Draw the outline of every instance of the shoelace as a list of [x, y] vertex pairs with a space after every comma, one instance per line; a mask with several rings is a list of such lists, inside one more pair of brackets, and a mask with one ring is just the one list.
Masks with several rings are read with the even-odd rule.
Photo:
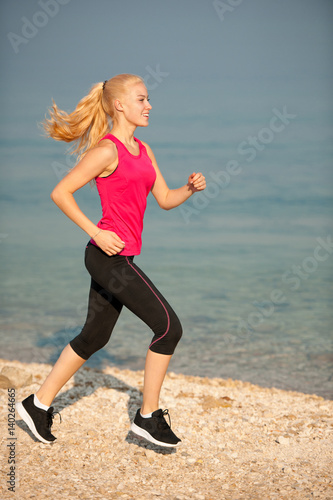
[[170, 410], [166, 409], [162, 411], [161, 417], [163, 417], [167, 415], [169, 420], [169, 424], [166, 422], [164, 418], [161, 418], [161, 421], [163, 421], [165, 425], [163, 426], [166, 427], [166, 426], [171, 428], [171, 418], [169, 412], [169, 411]]
[[62, 421], [60, 412], [56, 411], [53, 411], [53, 407], [50, 407], [47, 411], [47, 424], [48, 428], [52, 428], [51, 427], [53, 423], [53, 420], [55, 415], [58, 414], [60, 418], [60, 424]]

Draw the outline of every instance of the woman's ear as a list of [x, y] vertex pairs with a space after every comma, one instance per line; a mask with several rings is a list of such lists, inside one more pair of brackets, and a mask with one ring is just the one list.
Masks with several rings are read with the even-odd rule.
[[116, 99], [114, 102], [115, 109], [118, 111], [123, 111], [123, 108], [121, 102], [120, 103], [119, 99]]

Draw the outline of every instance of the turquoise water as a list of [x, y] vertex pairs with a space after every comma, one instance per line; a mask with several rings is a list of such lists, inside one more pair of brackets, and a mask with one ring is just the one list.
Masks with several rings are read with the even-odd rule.
[[[274, 104], [256, 112], [242, 108], [233, 115], [228, 107], [221, 115], [211, 109], [208, 114], [180, 116], [176, 130], [167, 109], [162, 112], [157, 127], [135, 134], [150, 143], [170, 188], [184, 184], [191, 171], [204, 171], [209, 185], [206, 194], [191, 198], [183, 207], [167, 212], [161, 211], [152, 197], [149, 201], [145, 220], [143, 253], [136, 260], [169, 300], [182, 320], [185, 334], [169, 367], [172, 371], [203, 376], [242, 379], [265, 386], [273, 386], [332, 397], [332, 324], [332, 278], [333, 248], [329, 245], [333, 238], [332, 217], [333, 210], [330, 130], [325, 120], [313, 127], [310, 110], [298, 114], [284, 130], [272, 136], [262, 133], [261, 150], [256, 150], [254, 159], [240, 152], [239, 145], [251, 134], [256, 135], [273, 117], [272, 107], [283, 108]], [[24, 361], [54, 362], [65, 344], [78, 332], [84, 321], [90, 277], [83, 266], [83, 254], [87, 237], [52, 204], [49, 193], [68, 166], [63, 145], [42, 139], [33, 130], [19, 141], [8, 138], [1, 148], [6, 167], [3, 171], [1, 234], [1, 357]], [[107, 364], [142, 370], [145, 355], [151, 336], [144, 325], [128, 311], [124, 310], [108, 346], [88, 360], [90, 366], [101, 367]], [[97, 221], [101, 215], [97, 191], [86, 186], [77, 196], [79, 204], [88, 216]], [[238, 162], [237, 173], [227, 175], [229, 161]]]

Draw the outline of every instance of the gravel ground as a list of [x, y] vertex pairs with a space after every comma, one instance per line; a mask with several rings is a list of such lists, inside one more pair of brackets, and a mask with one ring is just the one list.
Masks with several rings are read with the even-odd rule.
[[[83, 367], [65, 386], [53, 403], [55, 410], [61, 411], [62, 423], [56, 414], [52, 431], [57, 438], [54, 444], [48, 445], [38, 442], [18, 415], [14, 426], [8, 426], [11, 421], [8, 387], [15, 387], [15, 400], [19, 401], [36, 391], [50, 370], [51, 365], [0, 360], [1, 436], [1, 499], [13, 498], [26, 499], [90, 499], [166, 500], [311, 499], [333, 499], [332, 467], [333, 461], [333, 402], [314, 395], [265, 388], [234, 380], [199, 378], [168, 373], [161, 394], [161, 407], [170, 409], [172, 428], [182, 440], [182, 446], [176, 449], [160, 448], [136, 437], [128, 429], [141, 400], [143, 372], [107, 368], [101, 371]], [[15, 492], [8, 490], [10, 478], [14, 484]]]

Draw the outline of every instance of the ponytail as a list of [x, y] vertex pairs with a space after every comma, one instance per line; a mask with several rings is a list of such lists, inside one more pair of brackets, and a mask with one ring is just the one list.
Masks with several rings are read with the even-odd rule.
[[141, 78], [135, 75], [127, 74], [122, 74], [114, 77], [107, 81], [95, 84], [91, 89], [88, 95], [83, 98], [78, 104], [73, 112], [69, 113], [59, 109], [52, 99], [53, 104], [49, 111], [50, 118], [46, 118], [42, 124], [47, 136], [59, 141], [74, 142], [74, 146], [70, 153], [77, 153], [80, 159], [87, 151], [96, 146], [99, 140], [110, 131], [117, 118], [114, 106], [114, 100], [124, 94], [130, 84], [144, 82]]
[[102, 106], [103, 83], [97, 83], [91, 89], [88, 95], [83, 98], [78, 104], [72, 113], [68, 113], [59, 109], [52, 99], [53, 105], [49, 110], [50, 118], [46, 118], [42, 124], [47, 136], [59, 141], [71, 142], [74, 141], [75, 145], [71, 152], [83, 156], [86, 152], [97, 144], [99, 139], [105, 135], [110, 128], [108, 117]]

